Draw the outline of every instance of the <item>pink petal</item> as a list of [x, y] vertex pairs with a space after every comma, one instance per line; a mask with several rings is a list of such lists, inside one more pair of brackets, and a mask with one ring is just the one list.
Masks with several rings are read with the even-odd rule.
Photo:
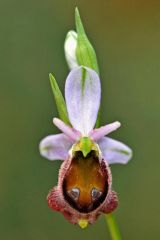
[[39, 147], [41, 155], [46, 158], [50, 160], [63, 160], [67, 159], [68, 155], [68, 151], [69, 151], [72, 145], [68, 137], [63, 134], [58, 134], [54, 135], [51, 135], [44, 138], [40, 143]]
[[104, 137], [98, 141], [98, 144], [102, 152], [102, 154], [105, 160], [110, 164], [118, 163], [122, 164], [126, 164], [132, 157], [132, 151], [128, 146], [123, 143], [118, 141], [111, 138], [105, 137]]
[[55, 118], [54, 117], [53, 122], [55, 125], [56, 126], [66, 135], [71, 139], [69, 140], [74, 142], [76, 141], [81, 137], [81, 133], [78, 131], [72, 128], [67, 125], [61, 120], [57, 118]]
[[120, 122], [116, 121], [116, 122], [109, 124], [108, 124], [97, 129], [92, 130], [89, 134], [89, 135], [94, 141], [98, 141], [99, 139], [112, 132], [116, 130], [121, 126]]
[[87, 136], [88, 134], [93, 128], [95, 124], [97, 118], [97, 114], [99, 109], [100, 104], [101, 92], [100, 80], [98, 75], [95, 71], [90, 69], [86, 67], [80, 67], [74, 68], [70, 73], [66, 80], [65, 91], [65, 95], [68, 113], [70, 121], [72, 125], [76, 130], [80, 131], [83, 135], [83, 136]]

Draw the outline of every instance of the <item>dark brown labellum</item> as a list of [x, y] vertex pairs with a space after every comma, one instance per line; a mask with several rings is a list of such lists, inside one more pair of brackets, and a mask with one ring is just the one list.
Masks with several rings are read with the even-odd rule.
[[48, 195], [47, 199], [49, 207], [55, 211], [60, 211], [64, 216], [67, 219], [73, 224], [78, 224], [82, 227], [87, 226], [89, 222], [89, 224], [93, 224], [99, 216], [103, 213], [107, 214], [113, 211], [118, 205], [118, 201], [117, 194], [113, 191], [111, 186], [112, 182], [112, 178], [110, 169], [107, 163], [104, 159], [99, 159], [99, 154], [96, 150], [92, 150], [85, 158], [80, 150], [74, 151], [73, 158], [67, 158], [62, 164], [59, 172], [58, 185], [51, 190]]
[[106, 169], [103, 163], [100, 163], [95, 151], [93, 149], [85, 158], [81, 151], [77, 151], [74, 156], [72, 160], [71, 164], [64, 178], [63, 185], [63, 193], [66, 200], [70, 205], [79, 211], [84, 213], [88, 213], [92, 211], [98, 207], [104, 200], [107, 194], [108, 190], [108, 178]]

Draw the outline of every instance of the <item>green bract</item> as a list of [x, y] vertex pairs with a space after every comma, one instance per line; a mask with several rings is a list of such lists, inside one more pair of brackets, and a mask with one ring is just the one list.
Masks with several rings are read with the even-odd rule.
[[55, 79], [51, 73], [50, 72], [49, 76], [52, 89], [56, 104], [60, 119], [64, 121], [66, 124], [70, 125], [70, 122], [68, 118], [68, 115], [65, 101], [61, 92]]
[[77, 41], [76, 55], [78, 62], [79, 65], [82, 65], [90, 68], [94, 70], [99, 74], [99, 70], [97, 60], [96, 54], [94, 49], [89, 41], [84, 29], [80, 16], [78, 9], [77, 7], [75, 10], [75, 14], [76, 28], [78, 36]]

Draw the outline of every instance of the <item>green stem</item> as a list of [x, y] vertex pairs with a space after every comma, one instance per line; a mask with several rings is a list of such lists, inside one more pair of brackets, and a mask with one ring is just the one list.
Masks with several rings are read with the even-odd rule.
[[114, 216], [113, 214], [105, 214], [106, 221], [108, 226], [111, 237], [112, 240], [122, 240], [119, 229]]

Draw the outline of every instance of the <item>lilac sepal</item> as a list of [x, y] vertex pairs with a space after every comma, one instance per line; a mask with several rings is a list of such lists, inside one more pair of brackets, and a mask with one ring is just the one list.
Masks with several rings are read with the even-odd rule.
[[87, 136], [88, 134], [93, 128], [95, 124], [100, 104], [101, 92], [100, 80], [98, 75], [95, 71], [90, 69], [86, 67], [81, 66], [73, 69], [68, 76], [66, 80], [65, 89], [65, 94], [67, 109], [70, 121], [73, 127], [74, 128], [82, 133], [83, 136]]
[[116, 164], [114, 163], [124, 164], [128, 163], [128, 162], [132, 157], [132, 151], [128, 146], [123, 143], [118, 141], [111, 138], [106, 137], [102, 137], [98, 142], [99, 147], [102, 152], [102, 154], [105, 160], [110, 164]]
[[53, 121], [54, 125], [58, 127], [56, 128], [59, 128], [63, 133], [69, 137], [70, 141], [74, 142], [78, 140], [81, 136], [81, 133], [79, 131], [72, 128], [67, 125], [61, 120], [57, 118], [54, 118]]
[[56, 134], [54, 135], [50, 135], [41, 140], [39, 147], [41, 155], [45, 157], [50, 160], [55, 160], [59, 159], [60, 160], [64, 160], [68, 158], [68, 152], [70, 149], [72, 145], [69, 138], [64, 134]]
[[97, 141], [106, 135], [116, 130], [121, 126], [121, 123], [117, 121], [116, 122], [109, 124], [108, 124], [97, 129], [92, 130], [89, 134], [90, 137], [95, 141]]

